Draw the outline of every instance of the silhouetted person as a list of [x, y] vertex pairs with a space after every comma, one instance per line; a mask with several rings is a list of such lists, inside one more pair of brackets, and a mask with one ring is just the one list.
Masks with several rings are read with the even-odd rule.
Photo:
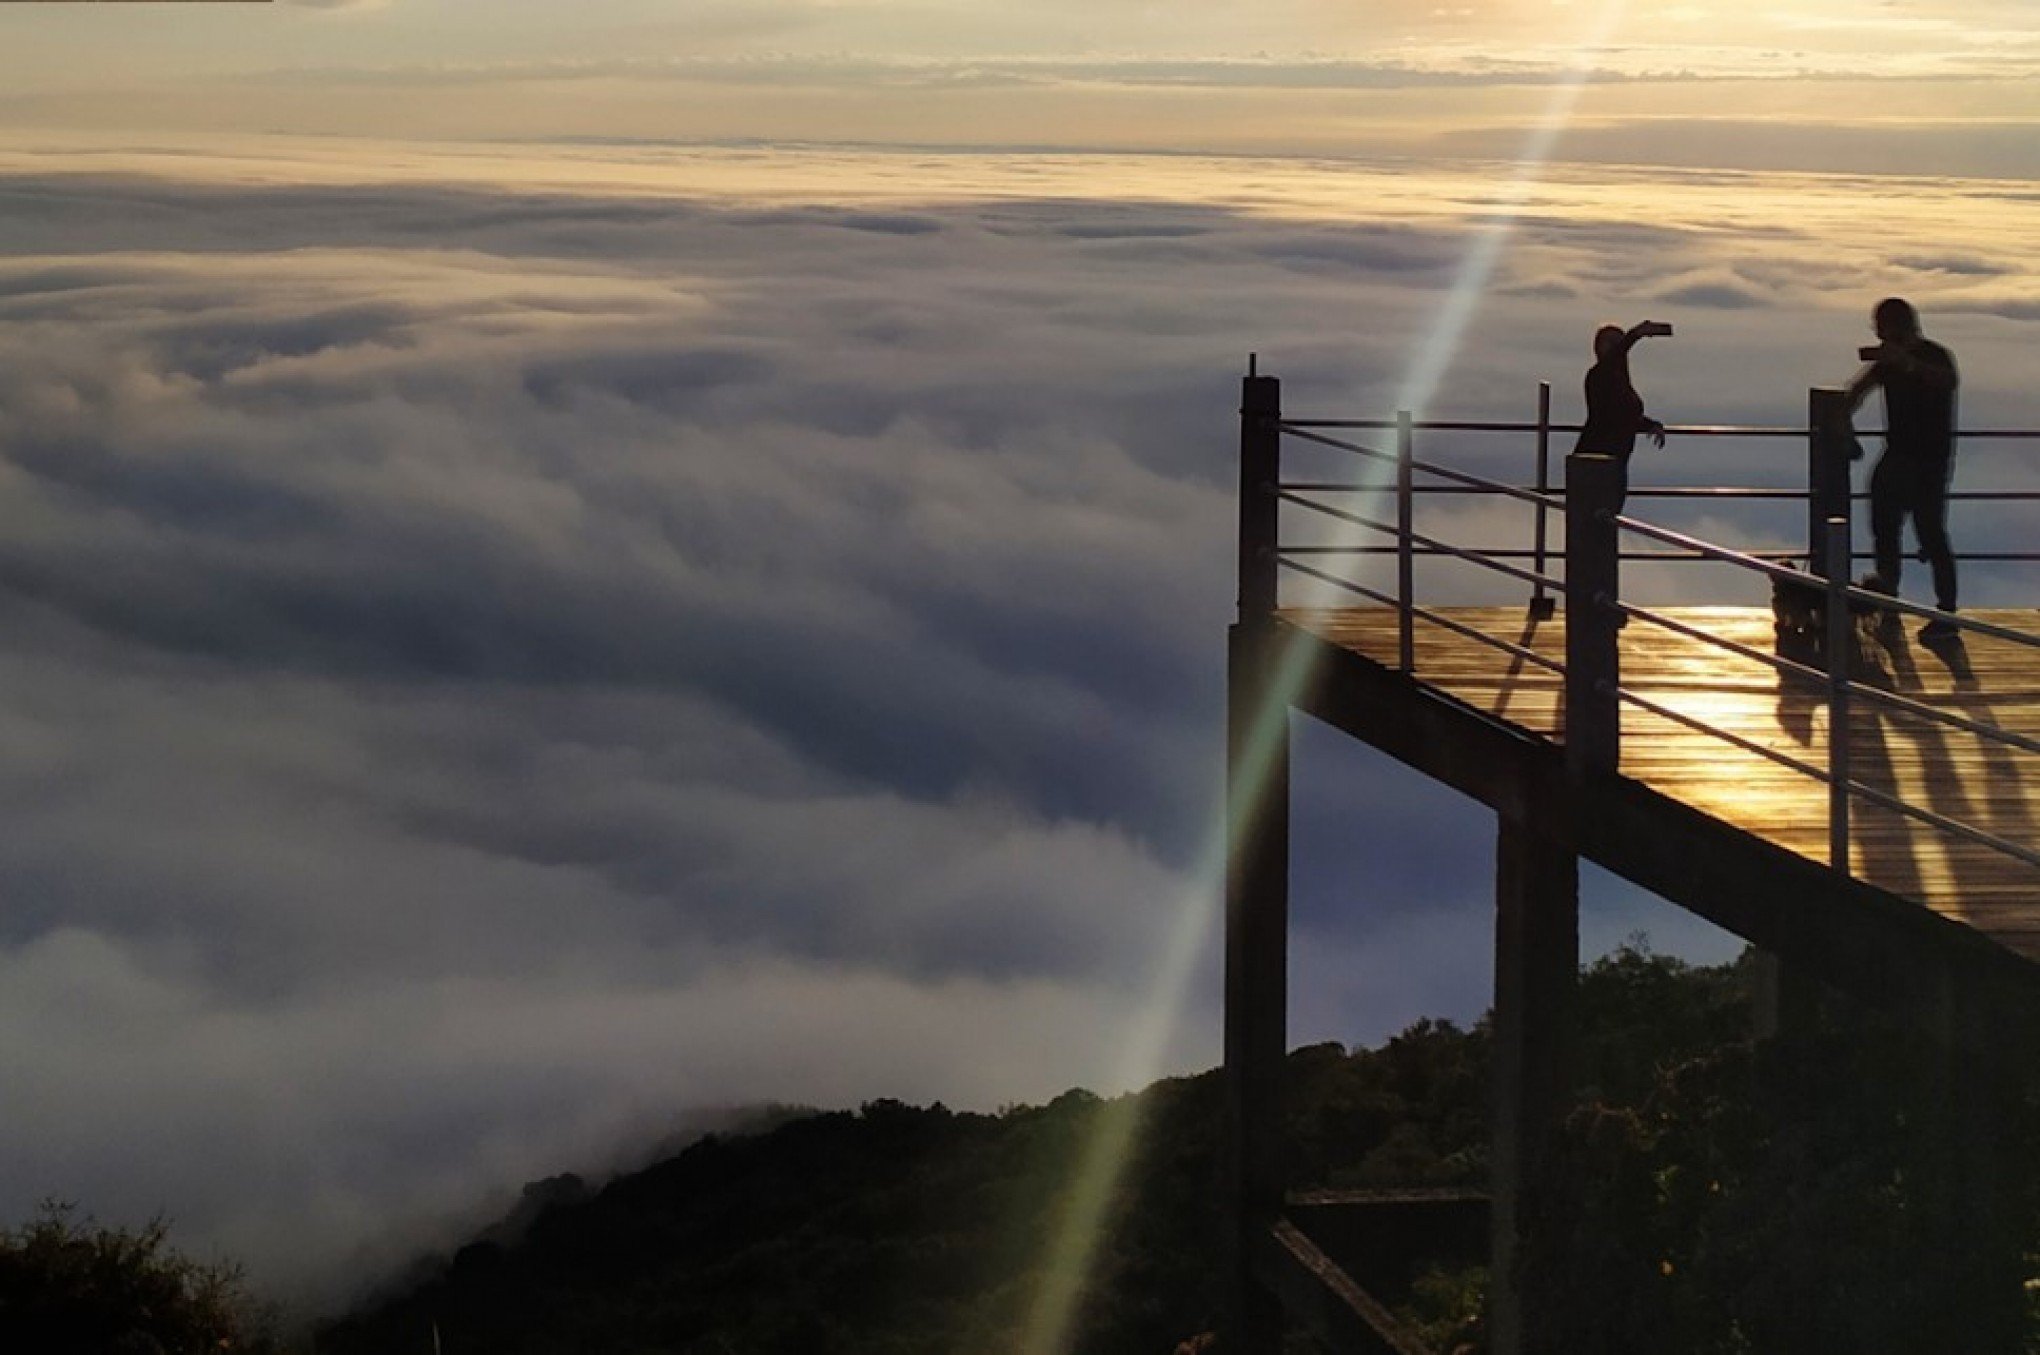
[[1641, 338], [1673, 335], [1672, 325], [1648, 320], [1625, 331], [1614, 325], [1604, 325], [1593, 335], [1595, 361], [1583, 380], [1587, 416], [1574, 451], [1606, 454], [1615, 458], [1620, 467], [1621, 502], [1627, 498], [1628, 466], [1639, 433], [1649, 435], [1660, 449], [1665, 443], [1664, 425], [1646, 415], [1643, 400], [1634, 387], [1629, 368], [1629, 351]]
[[[1870, 479], [1871, 517], [1875, 571], [1861, 582], [1864, 588], [1896, 596], [1901, 576], [1903, 519], [1910, 513], [1920, 550], [1931, 567], [1938, 608], [1953, 613], [1957, 603], [1957, 569], [1946, 528], [1946, 504], [1954, 447], [1955, 396], [1959, 380], [1954, 360], [1948, 349], [1924, 337], [1916, 309], [1902, 298], [1880, 301], [1873, 313], [1873, 327], [1880, 343], [1858, 350], [1866, 365], [1848, 385], [1849, 409], [1858, 408], [1874, 386], [1883, 388], [1886, 411], [1887, 443]], [[1922, 642], [1946, 641], [1960, 633], [1951, 622], [1936, 618], [1920, 628]]]

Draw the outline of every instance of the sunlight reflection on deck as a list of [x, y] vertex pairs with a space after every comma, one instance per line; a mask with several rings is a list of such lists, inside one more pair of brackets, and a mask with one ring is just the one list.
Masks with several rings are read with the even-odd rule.
[[[1622, 688], [1706, 727], [1723, 730], [1817, 771], [1829, 764], [1829, 733], [1825, 683], [1782, 677], [1754, 660], [1735, 657], [1635, 619], [1621, 634]], [[1816, 862], [1828, 861], [1827, 787], [1816, 777], [1625, 702], [1620, 772], [1658, 791]], [[2021, 845], [2040, 839], [2040, 825], [2014, 760], [2031, 756], [1879, 703], [1865, 694], [1855, 700], [1850, 717], [1852, 781]], [[1851, 808], [1851, 870], [1857, 877], [1968, 924], [2016, 951], [2040, 959], [2040, 873], [2024, 862], [1855, 796]], [[2040, 736], [2040, 654], [1989, 637], [1974, 637], [1959, 651], [1924, 652], [1899, 625], [1866, 634], [1862, 665], [1897, 693], [2032, 737]], [[1415, 675], [1423, 682], [1539, 736], [1562, 738], [1562, 695], [1558, 677], [1435, 626], [1418, 625]], [[1383, 608], [1285, 613], [1304, 629], [1386, 664], [1395, 662], [1395, 614]], [[1676, 620], [1767, 652], [1772, 647], [1772, 618], [1767, 608], [1667, 608]], [[1520, 641], [1526, 632], [1520, 608], [1451, 609], [1456, 619]], [[1542, 655], [1563, 658], [1563, 617], [1529, 629], [1529, 644]], [[1977, 614], [2017, 629], [2036, 630], [2033, 611]]]

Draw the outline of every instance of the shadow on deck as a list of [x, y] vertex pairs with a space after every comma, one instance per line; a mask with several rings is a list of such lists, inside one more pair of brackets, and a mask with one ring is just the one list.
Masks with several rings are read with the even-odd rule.
[[[1826, 765], [1829, 734], [1825, 687], [1653, 625], [1631, 625], [1618, 640], [1623, 687], [1689, 719], [1685, 724], [1633, 705], [1623, 709], [1618, 773], [1744, 833], [1824, 867], [1828, 850], [1828, 787], [1808, 775], [1729, 740], [1766, 747], [1795, 760]], [[1850, 871], [1859, 881], [1970, 927], [2017, 955], [2040, 962], [2040, 869], [1955, 833], [1867, 802], [1849, 816]], [[2040, 842], [2040, 815], [2005, 744], [1902, 710], [1859, 701], [1850, 709], [1852, 780], [2016, 843]], [[2002, 729], [2040, 739], [2040, 652], [1983, 635], [1927, 648], [1892, 618], [1858, 626], [1856, 678]], [[1562, 746], [1565, 711], [1562, 675], [1485, 645], [1457, 630], [1418, 622], [1413, 673], [1418, 683], [1530, 738]], [[1398, 661], [1398, 617], [1390, 608], [1284, 611], [1286, 625], [1392, 672]], [[1539, 621], [1514, 608], [1447, 608], [1449, 618], [1563, 663], [1565, 615]], [[1774, 622], [1768, 608], [1666, 608], [1662, 614], [1753, 648], [1770, 646]], [[2040, 630], [2040, 611], [1995, 609], [1974, 615], [2005, 629]]]

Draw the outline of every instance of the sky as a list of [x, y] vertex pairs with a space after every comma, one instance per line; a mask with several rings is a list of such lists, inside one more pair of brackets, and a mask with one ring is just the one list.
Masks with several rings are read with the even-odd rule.
[[[0, 1218], [54, 1194], [111, 1219], [170, 1213], [181, 1237], [242, 1256], [265, 1291], [313, 1304], [534, 1176], [619, 1162], [719, 1107], [899, 1097], [983, 1108], [1209, 1067], [1219, 1056], [1213, 836], [1222, 773], [1223, 632], [1231, 619], [1236, 381], [1251, 350], [1302, 415], [1528, 418], [1543, 379], [1567, 419], [1597, 322], [1673, 321], [1636, 359], [1652, 410], [1672, 422], [1798, 422], [1808, 386], [1846, 379], [1878, 296], [1908, 294], [1962, 363], [1966, 424], [2036, 427], [2039, 22], [2027, 0], [1705, 5], [1274, 3], [1189, 10], [1135, 2], [386, 3], [0, 7], [0, 865]], [[1492, 823], [1479, 811], [1351, 743], [1299, 722], [1293, 1023], [1296, 1039], [1373, 1043], [1421, 1016], [1477, 1017], [1488, 988]], [[1733, 954], [1729, 939], [1589, 871], [1585, 946], [1602, 952], [1636, 931], [1696, 959]], [[1638, 474], [1790, 484], [1798, 447], [1693, 441]], [[1703, 510], [1671, 521], [1759, 544], [1789, 544], [1792, 522]], [[1627, 576], [1652, 597], [1709, 600], [1718, 580], [1644, 569]], [[1520, 445], [1463, 442], [1448, 451], [1472, 469], [1524, 474]], [[2024, 483], [2016, 452], [1965, 460], [1971, 483]], [[1440, 601], [1509, 599], [1443, 570], [1424, 581]], [[1516, 517], [1456, 507], [1452, 531], [1520, 535]], [[2019, 574], [1976, 570], [1974, 601], [2023, 598]], [[2018, 521], [1976, 515], [1970, 540], [2023, 548]]]

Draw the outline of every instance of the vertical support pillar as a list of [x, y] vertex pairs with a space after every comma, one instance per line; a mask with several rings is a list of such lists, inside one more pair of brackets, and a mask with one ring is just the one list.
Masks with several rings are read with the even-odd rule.
[[2012, 1175], [2017, 1170], [2012, 1131], [2018, 1112], [2015, 1049], [2024, 1043], [1990, 1020], [1968, 993], [1950, 981], [1943, 995], [1940, 1037], [1941, 1066], [1935, 1079], [1940, 1118], [1933, 1136], [1934, 1159], [1926, 1185], [1929, 1228], [1923, 1263], [1930, 1268], [1938, 1315], [1935, 1323], [1947, 1332], [1961, 1331], [1964, 1350], [2016, 1355], [2025, 1349], [2024, 1191]]
[[1619, 596], [1616, 514], [1621, 494], [1621, 466], [1612, 456], [1575, 452], [1566, 461], [1567, 506], [1565, 738], [1568, 767], [1575, 775], [1615, 771], [1619, 764], [1619, 670], [1615, 603]]
[[1238, 586], [1238, 616], [1244, 622], [1266, 617], [1276, 609], [1280, 460], [1280, 381], [1276, 378], [1251, 372], [1242, 382], [1239, 473]]
[[1548, 574], [1548, 525], [1549, 509], [1542, 500], [1550, 493], [1550, 478], [1551, 386], [1549, 381], [1539, 381], [1536, 440], [1535, 491], [1541, 498], [1534, 510], [1534, 551], [1533, 570], [1540, 578], [1533, 588], [1529, 615], [1536, 620], [1546, 620], [1555, 616], [1556, 600], [1547, 594], [1542, 578]]
[[1847, 524], [1852, 518], [1850, 453], [1853, 441], [1847, 392], [1833, 388], [1814, 388], [1809, 391], [1809, 445], [1807, 551], [1809, 572], [1826, 578], [1827, 566], [1825, 547], [1829, 519], [1840, 517]]
[[1822, 1012], [1822, 988], [1803, 969], [1789, 965], [1775, 953], [1758, 950], [1753, 957], [1752, 994], [1752, 1034], [1758, 1040], [1789, 1038], [1810, 1033], [1817, 1027]]
[[1228, 757], [1224, 1055], [1228, 1130], [1228, 1202], [1233, 1246], [1231, 1324], [1225, 1348], [1251, 1355], [1278, 1355], [1282, 1333], [1279, 1302], [1253, 1274], [1254, 1256], [1283, 1211], [1286, 1177], [1282, 1140], [1283, 1068], [1286, 1047], [1289, 796], [1290, 757], [1287, 702], [1277, 688], [1278, 650], [1266, 627], [1240, 624], [1231, 631], [1228, 676]]
[[1228, 635], [1227, 830], [1224, 1051], [1227, 1116], [1227, 1207], [1231, 1249], [1226, 1348], [1247, 1355], [1279, 1355], [1283, 1329], [1279, 1301], [1253, 1274], [1254, 1256], [1283, 1210], [1286, 1174], [1282, 1151], [1282, 1072], [1286, 1046], [1289, 798], [1288, 695], [1281, 688], [1279, 651], [1270, 622], [1275, 608], [1279, 462], [1279, 382], [1250, 372], [1243, 386], [1240, 471], [1239, 620]]
[[1578, 967], [1577, 859], [1529, 822], [1499, 818], [1496, 878], [1496, 927], [1493, 1049], [1496, 1107], [1493, 1149], [1489, 1329], [1492, 1355], [1557, 1355], [1543, 1302], [1557, 1281], [1552, 1249], [1566, 1245], [1565, 1226], [1554, 1218], [1550, 1159], [1570, 1098], [1574, 1037], [1574, 996]]
[[1399, 671], [1407, 675], [1414, 671], [1414, 525], [1413, 418], [1410, 411], [1404, 409], [1397, 414], [1396, 481], [1397, 520], [1398, 636]]

